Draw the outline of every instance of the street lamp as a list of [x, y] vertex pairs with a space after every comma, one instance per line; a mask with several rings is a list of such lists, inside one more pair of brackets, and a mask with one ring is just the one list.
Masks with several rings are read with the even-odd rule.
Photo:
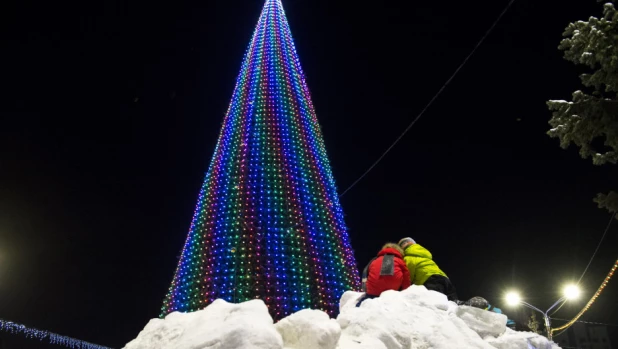
[[511, 292], [507, 293], [505, 298], [508, 305], [513, 306], [520, 304], [530, 309], [537, 311], [543, 315], [547, 332], [547, 336], [550, 341], [552, 341], [551, 321], [548, 313], [561, 303], [569, 300], [573, 300], [577, 298], [580, 293], [580, 289], [575, 285], [568, 285], [563, 292], [563, 296], [550, 307], [547, 311], [543, 311], [536, 307], [524, 301], [520, 298], [519, 294], [515, 292]]
[[515, 306], [521, 303], [521, 299], [518, 293], [514, 292], [508, 292], [506, 296], [506, 301], [509, 306]]
[[566, 299], [573, 300], [578, 298], [580, 294], [580, 289], [575, 285], [568, 285], [564, 290], [564, 297], [565, 295]]

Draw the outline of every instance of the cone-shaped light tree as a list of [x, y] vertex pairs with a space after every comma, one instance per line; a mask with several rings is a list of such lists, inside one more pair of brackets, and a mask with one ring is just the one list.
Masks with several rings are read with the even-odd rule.
[[201, 189], [193, 218], [177, 269], [162, 308], [162, 315], [175, 311], [187, 312], [201, 309], [219, 298], [236, 303], [261, 298], [268, 306], [273, 318], [279, 319], [303, 308], [321, 309], [333, 315], [338, 311], [339, 298], [345, 290], [359, 289], [360, 281], [320, 128], [294, 45], [288, 23], [280, 0], [267, 0], [245, 56], [212, 160]]

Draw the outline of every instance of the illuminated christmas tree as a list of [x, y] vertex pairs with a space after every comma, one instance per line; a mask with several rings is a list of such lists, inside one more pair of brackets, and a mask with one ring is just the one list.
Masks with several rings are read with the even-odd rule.
[[280, 0], [267, 0], [264, 7], [243, 62], [212, 160], [199, 196], [196, 209], [175, 275], [162, 309], [162, 315], [175, 311], [189, 312], [201, 309], [219, 298], [236, 303], [258, 298], [267, 304], [274, 319], [278, 319], [304, 308], [321, 309], [333, 315], [337, 312], [339, 299], [345, 290], [360, 289], [359, 277], [320, 129], [282, 5]]

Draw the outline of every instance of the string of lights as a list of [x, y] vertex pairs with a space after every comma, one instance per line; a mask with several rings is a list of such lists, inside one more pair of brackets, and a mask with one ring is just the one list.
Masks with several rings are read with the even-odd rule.
[[184, 247], [172, 282], [161, 309], [161, 316], [176, 311], [187, 312], [199, 310], [218, 299], [236, 303], [258, 298], [264, 301], [275, 320], [305, 308], [321, 309], [333, 316], [338, 312], [338, 302], [344, 291], [360, 289], [360, 280], [323, 138], [281, 1], [266, 0], [245, 56], [211, 162], [202, 186]]
[[564, 325], [556, 328], [552, 328], [551, 331], [555, 332], [567, 329], [569, 327], [575, 323], [592, 305], [605, 288], [613, 275], [618, 268], [618, 259], [616, 261], [603, 281], [600, 286], [592, 297], [584, 307], [574, 318], [569, 321]]
[[15, 335], [20, 334], [27, 338], [36, 339], [42, 341], [47, 339], [51, 344], [63, 346], [67, 348], [78, 349], [111, 349], [111, 348], [87, 342], [73, 338], [61, 335], [51, 332], [28, 327], [24, 325], [13, 322], [0, 319], [0, 331], [1, 331]]

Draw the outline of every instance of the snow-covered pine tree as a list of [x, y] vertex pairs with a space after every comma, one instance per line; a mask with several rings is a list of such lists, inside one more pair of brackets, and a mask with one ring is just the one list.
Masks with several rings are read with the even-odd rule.
[[[564, 38], [558, 48], [564, 52], [564, 58], [574, 63], [588, 66], [592, 70], [580, 76], [586, 91], [579, 90], [574, 92], [572, 101], [551, 100], [546, 103], [553, 114], [549, 122], [552, 127], [548, 132], [549, 136], [559, 138], [561, 147], [566, 148], [573, 143], [580, 149], [579, 153], [584, 158], [592, 158], [593, 164], [600, 165], [608, 163], [615, 165], [618, 161], [618, 14], [613, 3], [609, 2], [604, 5], [602, 18], [590, 17], [588, 21], [579, 21], [569, 24], [563, 34]], [[613, 191], [608, 194], [599, 194], [595, 200], [601, 208], [605, 208], [612, 212], [618, 212], [618, 194]]]
[[598, 194], [594, 201], [598, 204], [599, 208], [604, 208], [608, 210], [613, 213], [617, 213], [616, 217], [618, 220], [618, 193], [613, 191], [612, 191], [607, 194]]
[[540, 327], [540, 323], [536, 315], [533, 311], [528, 320], [528, 321], [527, 325], [530, 330], [535, 333], [540, 334], [541, 332], [539, 328]]

